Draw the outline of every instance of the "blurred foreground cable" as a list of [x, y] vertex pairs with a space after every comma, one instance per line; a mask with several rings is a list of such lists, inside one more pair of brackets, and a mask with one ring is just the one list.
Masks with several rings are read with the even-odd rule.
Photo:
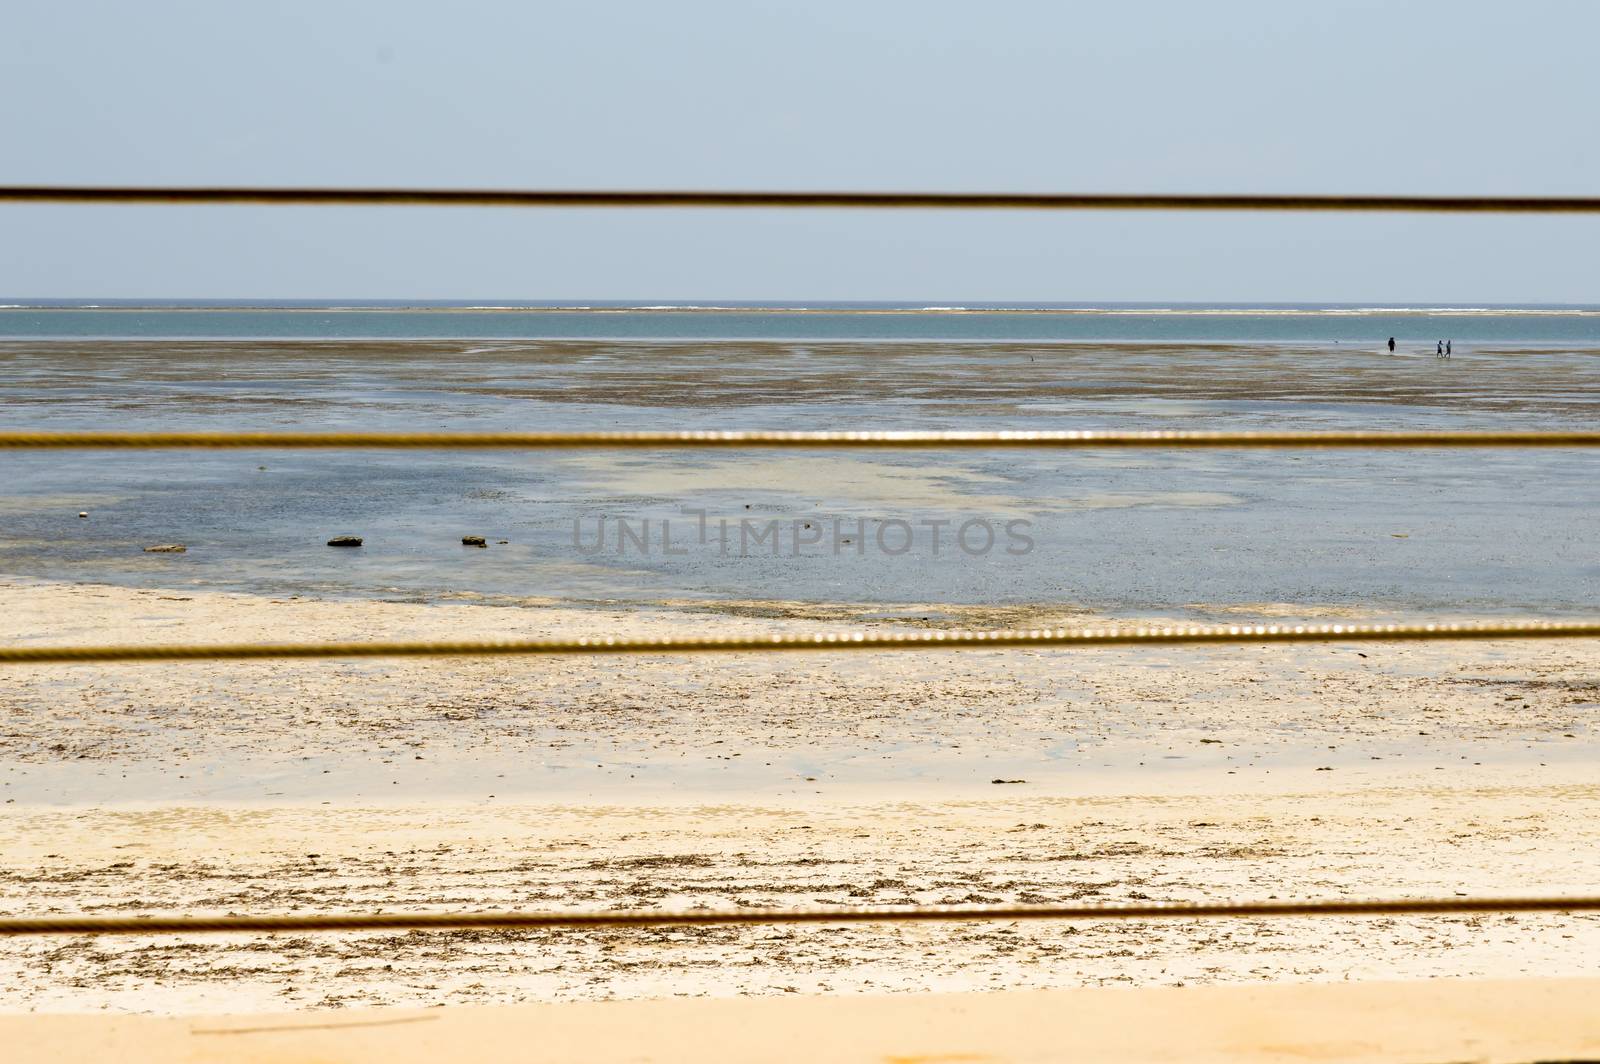
[[701, 190], [525, 190], [308, 187], [0, 185], [0, 202], [194, 205], [208, 204], [478, 207], [876, 209], [1015, 210], [1116, 210], [1485, 213], [1600, 213], [1600, 197], [1267, 194], [1019, 193], [951, 192]]
[[1590, 638], [1600, 636], [1600, 620], [1366, 625], [1353, 624], [1205, 626], [977, 631], [856, 632], [799, 634], [761, 634], [699, 638], [612, 637], [604, 636], [514, 641], [444, 641], [82, 646], [0, 648], [0, 664], [58, 664], [149, 661], [183, 661], [314, 658], [660, 654], [720, 652], [809, 652], [1089, 647], [1134, 645], [1235, 644]]
[[611, 928], [761, 924], [822, 924], [888, 922], [1216, 918], [1331, 917], [1533, 912], [1600, 912], [1600, 896], [1507, 898], [1471, 897], [1424, 899], [1233, 902], [1219, 903], [1160, 903], [1117, 905], [1009, 905], [708, 910], [662, 911], [413, 913], [224, 916], [0, 918], [0, 936], [72, 934], [126, 935], [213, 932], [280, 932], [431, 930], [499, 930], [553, 928]]
[[384, 432], [0, 432], [0, 449], [240, 449], [263, 448], [328, 449], [768, 449], [1073, 449], [1096, 448], [1413, 448], [1600, 447], [1600, 430], [1524, 431], [1348, 431], [1326, 432], [1104, 431], [1075, 431], [901, 432], [672, 431], [618, 432], [406, 433]]

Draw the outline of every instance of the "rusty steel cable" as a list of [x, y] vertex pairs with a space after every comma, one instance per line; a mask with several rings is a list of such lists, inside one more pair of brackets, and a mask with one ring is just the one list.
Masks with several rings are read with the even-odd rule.
[[1600, 636], [1600, 620], [1564, 621], [1539, 620], [1504, 622], [1445, 622], [1422, 624], [1350, 624], [1108, 627], [1104, 628], [976, 631], [858, 631], [793, 634], [751, 634], [681, 638], [600, 636], [506, 641], [428, 641], [0, 647], [0, 665], [72, 664], [118, 662], [397, 657], [462, 657], [673, 654], [747, 652], [927, 651], [1008, 648], [1072, 648], [1144, 645], [1220, 645], [1349, 642], [1500, 640], [1591, 638]]
[[1100, 431], [707, 431], [499, 432], [136, 432], [18, 431], [0, 432], [0, 450], [131, 449], [606, 449], [861, 449], [865, 450], [1173, 448], [1244, 449], [1309, 448], [1563, 448], [1600, 446], [1600, 430], [1508, 431], [1411, 430], [1407, 431]]
[[690, 926], [972, 921], [1340, 917], [1542, 912], [1567, 913], [1600, 911], [1600, 896], [1476, 897], [1195, 903], [966, 905], [901, 907], [813, 907], [788, 909], [469, 912], [176, 916], [134, 917], [61, 916], [0, 918], [0, 937], [42, 935], [137, 935], [236, 932], [321, 932], [623, 928]]
[[0, 185], [0, 202], [39, 203], [196, 205], [506, 207], [543, 208], [679, 208], [853, 209], [1380, 212], [1558, 214], [1600, 213], [1600, 196], [1345, 195], [1329, 194], [1034, 193], [755, 190], [527, 190], [306, 187], [47, 185]]

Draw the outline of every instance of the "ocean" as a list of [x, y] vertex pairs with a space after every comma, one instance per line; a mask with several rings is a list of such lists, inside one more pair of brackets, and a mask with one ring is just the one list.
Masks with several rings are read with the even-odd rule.
[[[270, 452], [9, 453], [0, 495], [0, 573], [27, 578], [431, 602], [614, 604], [761, 614], [850, 603], [934, 618], [940, 605], [1042, 606], [1132, 617], [1226, 617], [1256, 608], [1401, 616], [1592, 613], [1600, 585], [1600, 522], [1593, 451], [1408, 451], [1315, 452], [599, 453]], [[1119, 306], [604, 304], [182, 304], [0, 300], [0, 331], [0, 405], [7, 429], [1151, 429], [1525, 428], [1594, 427], [1600, 390], [1600, 307]], [[355, 551], [324, 546], [341, 533], [365, 539]], [[183, 543], [184, 554], [146, 554], [147, 545]], [[1449, 338], [1454, 358], [1435, 359], [1435, 342]], [[462, 535], [483, 535], [488, 548], [462, 547]]]
[[581, 305], [509, 301], [357, 302], [175, 301], [159, 305], [127, 300], [0, 300], [0, 337], [44, 338], [265, 339], [567, 339], [1057, 341], [1105, 340], [1368, 343], [1391, 336], [1427, 346], [1442, 338], [1487, 342], [1580, 343], [1600, 341], [1600, 306], [1261, 304], [879, 303], [688, 302], [658, 304], [594, 301]]

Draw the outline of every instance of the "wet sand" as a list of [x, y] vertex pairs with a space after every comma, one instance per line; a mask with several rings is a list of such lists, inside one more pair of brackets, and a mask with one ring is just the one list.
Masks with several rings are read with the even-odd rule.
[[[210, 340], [2, 339], [5, 400], [22, 416], [34, 405], [58, 423], [113, 412], [121, 419], [154, 413], [175, 428], [209, 417], [253, 418], [287, 412], [295, 422], [333, 408], [347, 413], [364, 398], [366, 417], [433, 415], [453, 420], [493, 418], [495, 428], [528, 411], [518, 401], [538, 401], [559, 417], [576, 407], [675, 409], [696, 418], [717, 410], [761, 408], [801, 415], [823, 403], [866, 408], [889, 404], [881, 414], [899, 420], [949, 414], [1119, 412], [1119, 403], [1167, 399], [1180, 416], [1283, 416], [1279, 402], [1348, 405], [1347, 411], [1314, 407], [1302, 415], [1403, 416], [1407, 407], [1489, 417], [1523, 414], [1565, 417], [1594, 412], [1600, 347], [1591, 342], [1487, 342], [1460, 345], [1448, 364], [1434, 359], [1432, 346], [1388, 353], [1381, 342], [1075, 341], [602, 340]], [[1161, 406], [1120, 408], [1162, 418]], [[1061, 401], [1087, 404], [1074, 412], [1050, 406]], [[1234, 409], [1205, 407], [1220, 400], [1245, 404]], [[907, 408], [906, 402], [939, 404], [931, 409]]]
[[[516, 603], [534, 597], [613, 606], [675, 599], [988, 604], [1058, 603], [1128, 616], [1265, 600], [1431, 612], [1587, 612], [1600, 594], [1593, 452], [1375, 451], [1329, 453], [995, 452], [867, 454], [606, 453], [16, 453], [5, 455], [0, 572], [68, 581], [427, 601], [464, 593]], [[1450, 362], [1333, 344], [338, 341], [94, 341], [0, 342], [0, 400], [13, 427], [51, 429], [841, 429], [1535, 429], [1593, 425], [1600, 393], [1600, 351], [1533, 345], [1464, 346]], [[702, 510], [711, 521], [866, 523], [869, 536], [889, 523], [1030, 521], [1031, 553], [970, 558], [922, 540], [911, 553], [806, 551], [728, 558], [711, 542], [669, 556], [660, 545], [663, 520], [683, 537]], [[616, 521], [656, 530], [648, 554], [620, 546]], [[322, 542], [341, 532], [365, 536], [362, 552], [324, 551]], [[490, 536], [493, 550], [463, 554], [462, 534]], [[613, 522], [607, 549], [589, 554], [600, 519]], [[147, 556], [146, 545], [187, 543], [183, 556]]]
[[[6, 912], [201, 912], [835, 904], [1435, 895], [1590, 891], [1600, 842], [1593, 646], [1580, 642], [808, 656], [490, 661], [315, 662], [6, 669], [0, 673], [0, 903]], [[726, 995], [1593, 974], [1600, 918], [1518, 915], [1379, 919], [541, 932], [13, 940], [0, 947], [0, 1009], [45, 1011], [248, 1012], [287, 1008]], [[733, 617], [691, 603], [637, 615], [567, 608], [317, 601], [7, 581], [0, 640], [50, 642], [518, 636], [619, 629], [655, 633], [923, 624], [922, 612], [868, 620], [866, 607], [749, 603]], [[940, 624], [1023, 620], [944, 607]], [[1237, 619], [1281, 618], [1288, 609], [1263, 603]]]

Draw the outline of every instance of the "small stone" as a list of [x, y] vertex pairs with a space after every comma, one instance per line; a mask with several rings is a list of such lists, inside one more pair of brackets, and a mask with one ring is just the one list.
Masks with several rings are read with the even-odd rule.
[[507, 545], [510, 541], [502, 539], [497, 541], [498, 544], [503, 545]]
[[327, 545], [331, 547], [360, 547], [364, 544], [362, 537], [346, 535], [337, 536], [327, 541]]
[[143, 548], [144, 552], [149, 553], [186, 553], [186, 546], [181, 544], [167, 544], [165, 545], [156, 545]]
[[1023, 779], [1011, 779], [995, 778], [990, 782], [995, 785], [1025, 784], [1027, 781]]
[[89, 516], [88, 512], [84, 511], [80, 511], [77, 516], [81, 519], [85, 519]]
[[462, 537], [461, 541], [463, 546], [470, 546], [484, 548], [488, 545], [484, 536], [468, 535]]

